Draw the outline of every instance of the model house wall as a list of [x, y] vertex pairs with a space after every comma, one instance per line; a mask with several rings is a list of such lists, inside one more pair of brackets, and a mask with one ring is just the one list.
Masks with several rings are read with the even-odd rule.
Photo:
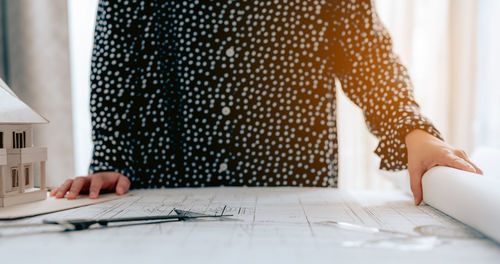
[[[5, 177], [0, 176], [3, 181], [4, 189], [5, 192], [16, 192], [21, 184], [20, 174], [20, 170], [23, 170], [24, 174], [24, 188], [29, 189], [34, 188], [34, 171], [33, 173], [34, 164], [30, 163], [20, 163], [23, 165], [19, 168], [19, 159], [9, 159], [10, 162], [5, 166], [1, 166], [0, 171], [0, 175], [6, 175]], [[31, 125], [0, 125], [0, 149], [16, 149], [29, 148], [33, 147], [32, 132], [33, 130]], [[11, 152], [11, 156], [16, 154]]]
[[47, 149], [43, 147], [34, 146], [33, 141], [33, 124], [47, 123], [47, 120], [42, 117], [23, 102], [8, 88], [4, 82], [0, 80], [0, 191], [0, 207], [14, 205], [27, 202], [45, 199], [47, 194], [45, 183], [46, 179], [45, 170], [45, 165], [47, 158]]
[[10, 148], [33, 147], [33, 132], [32, 125], [0, 125], [0, 148]]

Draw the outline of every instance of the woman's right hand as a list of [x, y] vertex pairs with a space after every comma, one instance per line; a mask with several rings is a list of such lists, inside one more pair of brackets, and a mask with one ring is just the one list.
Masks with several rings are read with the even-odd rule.
[[74, 179], [68, 179], [60, 186], [54, 189], [50, 192], [50, 196], [54, 196], [57, 198], [61, 198], [74, 199], [81, 193], [89, 192], [89, 198], [93, 199], [97, 198], [101, 190], [114, 191], [119, 195], [126, 193], [130, 187], [130, 180], [125, 176], [116, 172], [100, 172], [82, 177], [77, 177]]

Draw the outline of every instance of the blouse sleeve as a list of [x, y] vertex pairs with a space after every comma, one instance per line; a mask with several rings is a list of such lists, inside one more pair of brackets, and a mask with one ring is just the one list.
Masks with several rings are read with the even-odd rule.
[[116, 171], [130, 178], [134, 173], [132, 164], [133, 156], [132, 132], [134, 125], [134, 101], [135, 87], [134, 78], [136, 74], [134, 50], [140, 36], [134, 33], [139, 25], [131, 22], [132, 14], [126, 10], [135, 10], [133, 6], [125, 6], [120, 2], [111, 1], [99, 1], [95, 30], [90, 79], [91, 83], [90, 105], [92, 128], [93, 154], [89, 170], [90, 173], [105, 171]]
[[431, 121], [422, 115], [418, 105], [414, 98], [412, 84], [407, 70], [392, 51], [392, 40], [376, 14], [372, 1], [368, 0], [361, 1], [341, 1], [334, 6], [333, 34], [336, 48], [335, 55], [335, 62], [336, 74], [342, 86], [344, 93], [357, 105], [362, 109], [368, 129], [380, 140], [375, 152], [381, 159], [380, 168], [386, 170], [399, 170], [407, 168], [407, 153], [404, 139], [409, 132], [415, 129], [421, 129], [441, 139], [439, 131], [432, 125]]

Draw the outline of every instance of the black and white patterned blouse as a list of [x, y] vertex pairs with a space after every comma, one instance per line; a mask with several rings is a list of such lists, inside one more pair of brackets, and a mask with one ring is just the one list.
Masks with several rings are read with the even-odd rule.
[[165, 1], [141, 0], [101, 1], [98, 8], [91, 72], [91, 107], [94, 149], [90, 172], [117, 171], [129, 177], [133, 187], [166, 187], [232, 185], [263, 186], [336, 186], [338, 169], [335, 98], [335, 79], [339, 80], [344, 92], [363, 110], [368, 128], [381, 141], [375, 151], [381, 158], [381, 169], [405, 169], [407, 161], [404, 137], [411, 129], [421, 128], [439, 137], [439, 132], [419, 112], [407, 71], [392, 51], [391, 39], [379, 20], [370, 1], [282, 0]]

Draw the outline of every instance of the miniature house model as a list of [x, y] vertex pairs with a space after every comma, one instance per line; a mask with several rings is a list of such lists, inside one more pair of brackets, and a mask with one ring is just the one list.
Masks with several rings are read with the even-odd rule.
[[34, 111], [17, 97], [4, 82], [0, 78], [0, 207], [14, 205], [33, 201], [46, 199], [46, 188], [45, 163], [47, 159], [47, 152], [46, 148], [33, 146], [33, 124], [49, 123], [47, 120]]

